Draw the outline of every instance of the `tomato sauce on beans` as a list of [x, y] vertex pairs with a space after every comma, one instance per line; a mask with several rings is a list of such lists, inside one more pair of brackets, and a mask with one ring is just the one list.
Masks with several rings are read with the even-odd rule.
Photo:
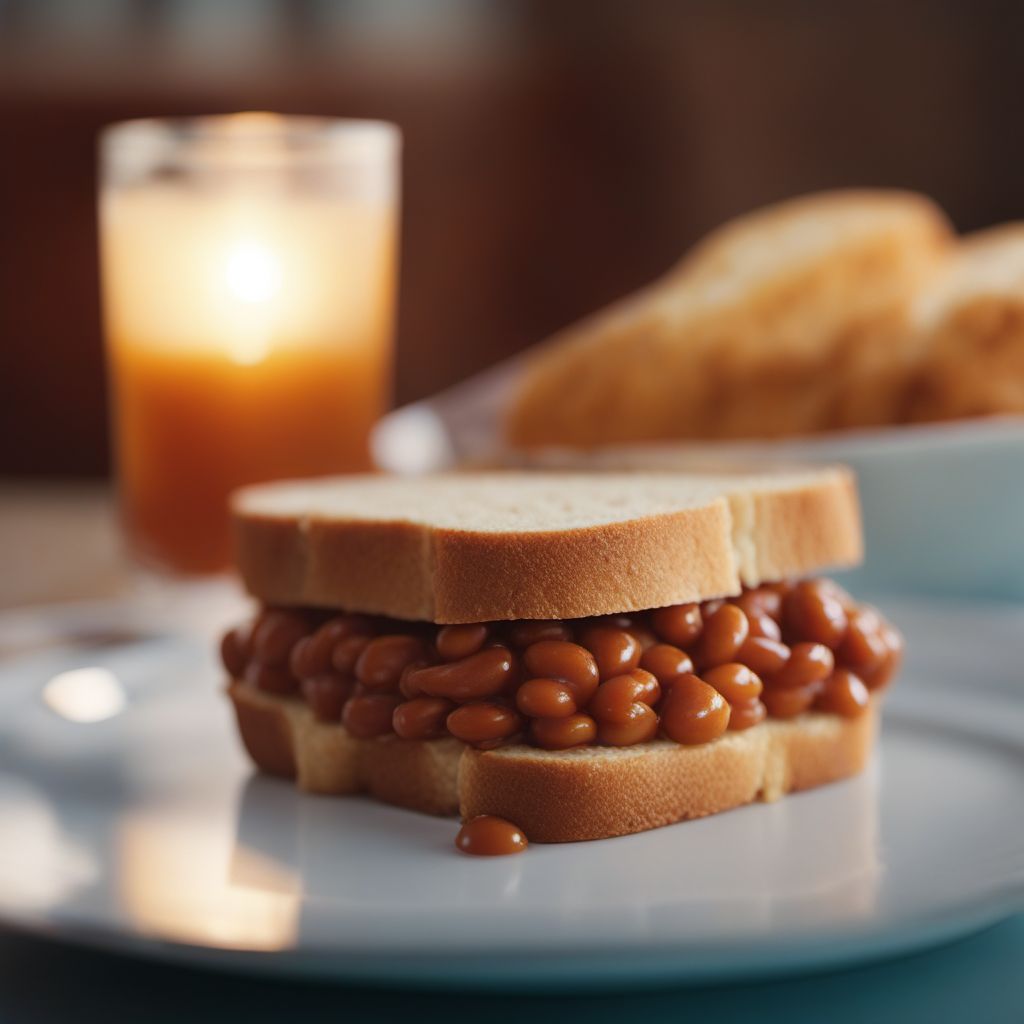
[[267, 608], [223, 635], [220, 658], [232, 679], [267, 694], [305, 703], [316, 722], [343, 726], [356, 737], [424, 741], [453, 737], [484, 750], [510, 743], [526, 743], [557, 751], [592, 745], [628, 746], [661, 737], [686, 745], [709, 743], [728, 732], [754, 728], [768, 717], [786, 719], [813, 712], [856, 718], [869, 708], [872, 694], [889, 684], [902, 661], [902, 637], [873, 607], [860, 606], [832, 581], [817, 579], [791, 583], [769, 583], [728, 598], [584, 619], [465, 623], [440, 626], [300, 608]]

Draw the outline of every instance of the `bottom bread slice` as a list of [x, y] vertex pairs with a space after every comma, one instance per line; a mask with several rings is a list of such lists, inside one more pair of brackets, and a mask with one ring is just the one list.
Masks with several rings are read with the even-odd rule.
[[382, 801], [431, 814], [473, 816], [491, 813], [515, 822], [532, 842], [570, 842], [629, 834], [734, 808], [757, 800], [772, 801], [792, 791], [811, 788], [854, 775], [863, 769], [872, 749], [877, 717], [877, 701], [858, 719], [811, 712], [789, 720], [770, 719], [748, 730], [729, 733], [707, 745], [684, 747], [666, 740], [625, 747], [591, 747], [551, 752], [523, 744], [479, 752], [454, 739], [408, 741], [392, 736], [369, 740], [352, 738], [340, 725], [319, 723], [303, 700], [266, 695], [234, 681], [228, 688], [244, 745], [255, 764], [268, 773], [295, 779], [299, 788], [312, 793], [341, 794], [366, 793]]

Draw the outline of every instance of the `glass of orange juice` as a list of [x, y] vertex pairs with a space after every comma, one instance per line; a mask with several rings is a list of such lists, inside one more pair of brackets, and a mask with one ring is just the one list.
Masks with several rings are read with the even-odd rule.
[[112, 125], [102, 134], [100, 208], [103, 297], [121, 511], [132, 550], [145, 564], [183, 574], [213, 572], [226, 568], [231, 555], [226, 497], [237, 486], [275, 478], [324, 474], [369, 468], [369, 430], [389, 404], [396, 269], [400, 136], [396, 127], [385, 123], [247, 113], [176, 121], [144, 120]]

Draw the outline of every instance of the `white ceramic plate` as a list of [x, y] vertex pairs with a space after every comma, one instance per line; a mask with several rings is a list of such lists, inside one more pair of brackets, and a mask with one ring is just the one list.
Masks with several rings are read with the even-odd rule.
[[866, 776], [799, 796], [641, 835], [588, 844], [531, 848], [524, 856], [476, 861], [453, 851], [454, 823], [355, 800], [302, 797], [282, 782], [253, 776], [239, 749], [205, 641], [145, 634], [135, 643], [89, 647], [89, 630], [77, 630], [75, 644], [19, 655], [0, 666], [0, 922], [75, 941], [213, 966], [443, 985], [587, 986], [747, 976], [854, 962], [941, 942], [1024, 908], [1024, 609], [905, 605], [888, 607], [909, 635], [909, 663], [887, 706], [880, 753]]

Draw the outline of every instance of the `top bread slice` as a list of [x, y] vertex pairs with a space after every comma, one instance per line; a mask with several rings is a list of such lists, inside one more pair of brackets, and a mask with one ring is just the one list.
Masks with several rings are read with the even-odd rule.
[[860, 513], [852, 474], [841, 468], [754, 473], [470, 473], [420, 477], [353, 476], [255, 486], [235, 493], [232, 506], [238, 570], [250, 594], [267, 604], [322, 607], [440, 623], [580, 617], [638, 610], [735, 594], [744, 586], [856, 563], [862, 555]]
[[907, 192], [862, 190], [823, 193], [785, 202], [740, 218], [713, 232], [658, 283], [563, 332], [535, 351], [507, 415], [506, 436], [515, 445], [563, 444], [580, 445], [662, 439], [766, 437], [815, 432], [833, 425], [843, 362], [858, 349], [861, 333], [906, 316], [908, 301], [941, 268], [953, 237], [943, 213], [927, 198]]

